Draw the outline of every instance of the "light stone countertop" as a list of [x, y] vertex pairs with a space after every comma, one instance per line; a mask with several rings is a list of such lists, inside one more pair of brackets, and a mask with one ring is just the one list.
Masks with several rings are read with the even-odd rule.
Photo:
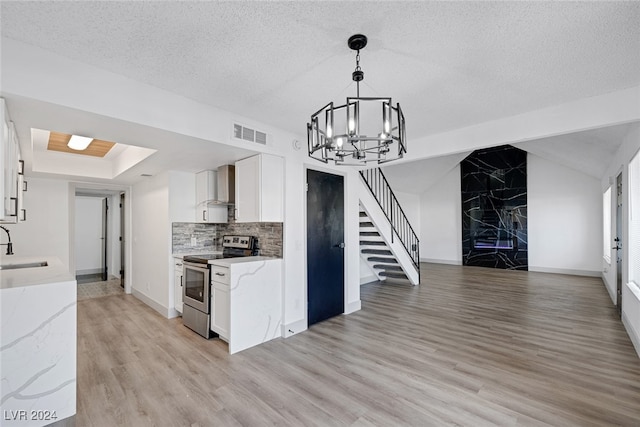
[[225, 258], [221, 259], [209, 260], [209, 264], [219, 265], [220, 266], [227, 267], [234, 264], [240, 264], [245, 263], [265, 261], [274, 260], [280, 260], [281, 258], [272, 257], [264, 256], [249, 256], [247, 257]]
[[75, 281], [75, 277], [68, 270], [67, 266], [63, 265], [59, 258], [51, 255], [37, 256], [27, 256], [5, 255], [0, 257], [0, 265], [11, 265], [41, 262], [46, 261], [48, 265], [44, 267], [33, 267], [29, 268], [0, 270], [0, 289], [16, 288], [51, 283]]

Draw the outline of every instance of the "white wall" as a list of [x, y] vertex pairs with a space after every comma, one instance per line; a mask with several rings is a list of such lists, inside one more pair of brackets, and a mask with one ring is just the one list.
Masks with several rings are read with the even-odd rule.
[[103, 264], [103, 229], [103, 197], [94, 197], [76, 196], [75, 203], [75, 240], [76, 274], [92, 274], [101, 272]]
[[600, 182], [592, 177], [529, 153], [527, 163], [528, 252], [529, 270], [581, 275], [600, 276], [602, 263], [602, 195]]
[[[28, 182], [28, 190], [24, 195], [24, 207], [27, 211], [27, 221], [23, 223], [5, 225], [11, 232], [14, 253], [18, 256], [36, 256], [51, 255], [59, 258], [64, 265], [69, 266], [70, 262], [69, 255], [70, 246], [69, 205], [69, 186], [68, 181], [36, 178], [26, 176], [24, 180]], [[6, 236], [2, 236], [2, 241], [4, 244]], [[76, 270], [70, 271], [74, 274]]]
[[421, 195], [397, 191], [393, 189], [394, 193], [415, 233], [420, 239], [421, 231]]
[[169, 214], [169, 172], [150, 177], [133, 186], [131, 203], [132, 213], [132, 256], [133, 260], [132, 271], [132, 293], [141, 299], [163, 315], [169, 316], [170, 293], [171, 289], [169, 280], [171, 240]]
[[460, 166], [457, 165], [420, 196], [420, 255], [421, 261], [460, 265], [462, 263], [461, 228], [461, 189]]

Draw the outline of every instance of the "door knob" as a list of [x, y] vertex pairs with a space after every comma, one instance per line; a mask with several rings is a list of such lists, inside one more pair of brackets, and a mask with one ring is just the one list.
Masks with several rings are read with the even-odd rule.
[[334, 245], [334, 247], [338, 247], [342, 249], [346, 248], [345, 247], [345, 245], [342, 241], [341, 243]]

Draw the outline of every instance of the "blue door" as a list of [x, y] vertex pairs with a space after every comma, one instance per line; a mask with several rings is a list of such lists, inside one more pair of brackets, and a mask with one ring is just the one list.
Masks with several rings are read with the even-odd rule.
[[307, 169], [307, 227], [308, 321], [309, 326], [345, 312], [344, 311], [344, 178], [340, 176]]

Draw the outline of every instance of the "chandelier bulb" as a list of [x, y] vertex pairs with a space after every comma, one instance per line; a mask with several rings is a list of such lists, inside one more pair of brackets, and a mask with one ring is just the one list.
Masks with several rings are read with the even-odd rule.
[[352, 135], [355, 133], [355, 122], [353, 119], [349, 119], [348, 124], [348, 132], [351, 136]]

